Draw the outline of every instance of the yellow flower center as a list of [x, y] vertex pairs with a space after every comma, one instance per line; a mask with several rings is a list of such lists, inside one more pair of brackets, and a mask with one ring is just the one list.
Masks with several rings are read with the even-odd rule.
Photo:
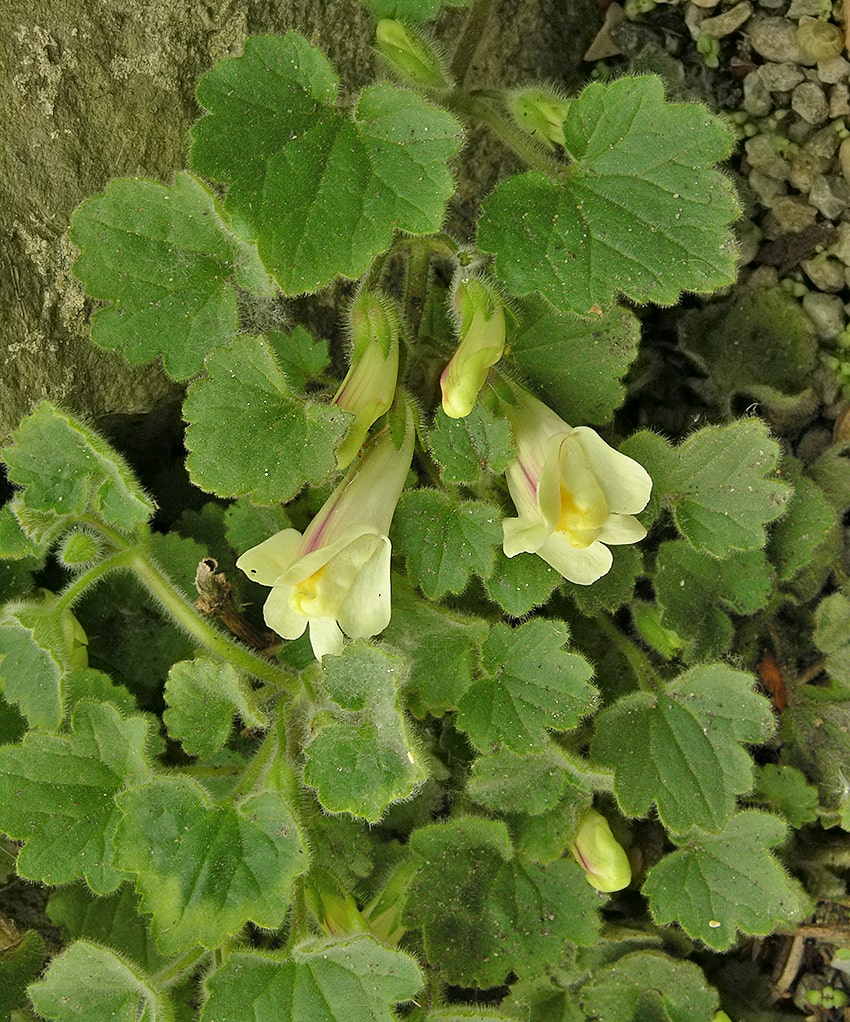
[[289, 603], [292, 610], [306, 617], [327, 615], [320, 609], [322, 583], [327, 567], [327, 563], [309, 576], [294, 586], [289, 597]]
[[598, 539], [601, 532], [601, 527], [608, 517], [608, 509], [600, 492], [596, 499], [588, 503], [580, 502], [571, 491], [567, 489], [562, 480], [560, 487], [560, 512], [556, 529], [565, 535], [572, 546], [576, 548], [586, 548]]

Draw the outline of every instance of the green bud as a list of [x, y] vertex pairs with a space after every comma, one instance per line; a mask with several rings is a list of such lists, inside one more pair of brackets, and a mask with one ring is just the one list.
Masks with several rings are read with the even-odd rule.
[[481, 279], [473, 277], [460, 280], [456, 285], [452, 299], [460, 340], [460, 344], [440, 377], [443, 411], [451, 418], [462, 418], [470, 413], [487, 378], [490, 368], [502, 358], [506, 339], [506, 322], [505, 307], [496, 290]]
[[348, 435], [337, 452], [337, 466], [342, 469], [353, 460], [363, 443], [369, 430], [376, 420], [388, 411], [393, 402], [397, 383], [399, 351], [399, 330], [397, 313], [391, 300], [381, 293], [363, 289], [354, 300], [350, 314], [353, 347], [349, 371], [333, 400], [339, 407], [354, 414], [355, 418]]
[[347, 892], [342, 893], [329, 877], [321, 874], [311, 874], [311, 880], [304, 890], [306, 904], [324, 933], [331, 936], [370, 932], [368, 925], [359, 911], [351, 894]]
[[99, 546], [94, 536], [84, 531], [76, 531], [71, 533], [65, 538], [58, 553], [59, 559], [63, 566], [72, 570], [77, 569], [88, 564], [96, 559], [99, 553]]
[[618, 891], [628, 886], [631, 881], [631, 868], [625, 852], [616, 840], [605, 817], [591, 808], [579, 823], [575, 839], [567, 844], [574, 858], [584, 870], [588, 883], [598, 890], [605, 892]]
[[525, 88], [513, 93], [509, 100], [511, 111], [518, 124], [527, 132], [545, 143], [551, 148], [558, 146], [565, 147], [565, 139], [563, 127], [570, 105], [569, 101], [563, 99], [553, 92], [537, 88]]
[[451, 83], [445, 73], [438, 55], [419, 34], [415, 34], [400, 21], [385, 18], [380, 20], [377, 27], [376, 39], [378, 51], [401, 77], [412, 84], [431, 89], [443, 90], [449, 88]]
[[414, 860], [405, 861], [393, 871], [380, 893], [363, 910], [362, 914], [368, 921], [372, 933], [385, 944], [392, 946], [396, 945], [405, 933], [407, 928], [402, 924], [402, 916], [408, 887], [419, 870]]

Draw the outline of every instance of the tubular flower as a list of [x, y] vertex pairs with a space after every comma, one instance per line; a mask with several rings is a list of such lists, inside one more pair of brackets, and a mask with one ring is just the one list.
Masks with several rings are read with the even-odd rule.
[[264, 621], [286, 640], [300, 637], [309, 623], [310, 640], [316, 659], [341, 653], [344, 633], [352, 638], [376, 636], [390, 622], [390, 542], [387, 533], [411, 463], [414, 439], [412, 416], [408, 409], [405, 435], [400, 449], [395, 448], [389, 431], [379, 437], [357, 462], [302, 535], [295, 529], [285, 529], [242, 555], [236, 565], [254, 580], [273, 589], [264, 606]]
[[647, 505], [653, 481], [641, 465], [610, 447], [590, 427], [571, 427], [551, 409], [512, 383], [513, 400], [502, 403], [513, 429], [518, 455], [507, 469], [507, 485], [519, 516], [503, 520], [503, 549], [508, 558], [522, 552], [536, 553], [569, 581], [586, 586], [609, 572], [613, 558], [606, 544], [617, 545], [638, 542], [647, 532], [634, 516]]
[[588, 883], [598, 890], [606, 893], [620, 890], [628, 886], [632, 879], [630, 863], [624, 850], [614, 837], [607, 821], [600, 813], [591, 809], [581, 820], [574, 840], [568, 842], [568, 846], [573, 856], [585, 872]]
[[378, 418], [389, 410], [393, 402], [397, 381], [399, 358], [399, 331], [397, 315], [391, 302], [384, 296], [364, 289], [358, 294], [351, 308], [353, 346], [349, 371], [333, 399], [339, 407], [354, 414], [355, 418], [348, 435], [337, 452], [337, 467], [344, 468], [351, 462], [364, 442], [369, 429]]
[[462, 418], [469, 415], [487, 378], [489, 369], [501, 359], [506, 342], [506, 322], [504, 306], [496, 294], [480, 279], [471, 278], [460, 281], [455, 290], [453, 301], [461, 342], [442, 374], [440, 379], [443, 412], [451, 418]]

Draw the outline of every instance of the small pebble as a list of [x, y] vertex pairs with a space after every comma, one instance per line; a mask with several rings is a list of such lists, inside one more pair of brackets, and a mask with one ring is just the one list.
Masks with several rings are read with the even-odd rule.
[[773, 240], [787, 233], [796, 233], [814, 224], [817, 217], [817, 211], [806, 200], [804, 196], [787, 196], [777, 200], [773, 205], [765, 218], [764, 229], [766, 239]]
[[792, 0], [787, 13], [787, 18], [798, 20], [804, 16], [818, 17], [823, 11], [824, 5], [823, 0]]
[[791, 104], [793, 111], [811, 125], [821, 125], [829, 119], [829, 105], [822, 88], [813, 82], [804, 81], [793, 90]]
[[840, 261], [822, 253], [810, 260], [801, 261], [801, 267], [812, 283], [819, 291], [836, 294], [844, 289], [846, 281], [846, 269]]
[[844, 57], [838, 56], [828, 61], [817, 63], [817, 69], [818, 77], [824, 84], [835, 84], [841, 82], [846, 82], [850, 76], [850, 64]]
[[843, 331], [845, 318], [842, 300], [837, 295], [814, 292], [810, 292], [803, 296], [802, 303], [804, 310], [810, 317], [814, 325], [817, 336], [820, 341], [833, 341]]
[[766, 116], [773, 108], [773, 103], [770, 93], [764, 85], [758, 71], [754, 71], [746, 76], [743, 83], [743, 107], [749, 115], [757, 118]]
[[835, 119], [850, 117], [850, 86], [845, 82], [841, 82], [832, 86], [829, 93], [829, 112], [830, 118]]
[[817, 209], [826, 219], [837, 220], [840, 216], [850, 205], [850, 185], [842, 176], [832, 175], [820, 175], [814, 181], [808, 196], [809, 203]]
[[769, 176], [754, 169], [750, 172], [748, 180], [751, 187], [758, 197], [764, 207], [770, 208], [779, 197], [787, 195], [788, 189], [785, 182]]
[[797, 23], [780, 17], [767, 16], [756, 16], [747, 23], [746, 33], [755, 52], [767, 60], [782, 63], [813, 65], [815, 61], [805, 56], [797, 41]]
[[829, 167], [831, 161], [814, 155], [805, 147], [790, 158], [790, 170], [789, 181], [792, 186], [799, 191], [807, 194], [811, 189], [815, 179]]
[[828, 125], [820, 129], [812, 135], [807, 144], [807, 148], [813, 155], [820, 156], [827, 159], [831, 159], [835, 154], [838, 148], [840, 139], [832, 125]]
[[752, 4], [746, 0], [741, 0], [741, 2], [718, 15], [701, 21], [699, 28], [700, 34], [712, 38], [718, 39], [726, 37], [739, 29], [752, 15], [753, 11]]
[[842, 262], [846, 266], [850, 266], [850, 223], [846, 222], [842, 222], [837, 227], [835, 240], [829, 247], [828, 251]]
[[839, 150], [838, 159], [840, 168], [845, 180], [850, 184], [850, 136], [842, 141]]
[[783, 181], [788, 180], [790, 173], [790, 164], [776, 150], [773, 136], [762, 134], [747, 140], [744, 147], [751, 167], [777, 180]]
[[805, 75], [797, 66], [787, 63], [768, 62], [761, 66], [757, 72], [762, 83], [766, 89], [772, 92], [789, 92], [805, 79]]

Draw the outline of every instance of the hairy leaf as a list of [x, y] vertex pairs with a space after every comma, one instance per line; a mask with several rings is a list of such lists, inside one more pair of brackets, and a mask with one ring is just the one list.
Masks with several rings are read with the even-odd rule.
[[780, 924], [791, 922], [799, 916], [803, 907], [798, 890], [767, 849], [785, 839], [785, 824], [776, 817], [757, 811], [746, 811], [733, 816], [721, 833], [711, 833], [695, 828], [677, 842], [679, 849], [665, 857], [651, 869], [643, 886], [653, 917], [661, 924], [677, 921], [689, 935], [718, 950], [725, 950], [733, 944], [739, 931], [748, 934], [767, 934]]
[[[221, 496], [248, 496], [259, 504], [273, 504], [291, 499], [306, 482], [318, 483], [334, 469], [334, 447], [347, 430], [348, 414], [293, 393], [267, 342], [257, 337], [239, 336], [230, 347], [218, 349], [206, 362], [207, 375], [191, 385], [183, 409], [189, 425], [185, 439], [190, 452], [186, 463], [194, 483]], [[220, 423], [226, 422], [229, 429], [221, 430]]]
[[282, 1019], [308, 1019], [312, 1022], [393, 1022], [395, 1003], [412, 999], [421, 986], [423, 979], [415, 960], [404, 952], [381, 947], [371, 936], [359, 935], [330, 940], [309, 940], [296, 945], [288, 956], [254, 952], [231, 954], [224, 965], [205, 981], [209, 996], [201, 1014], [201, 1022], [278, 1022]]
[[387, 248], [396, 229], [419, 235], [440, 229], [454, 185], [447, 164], [460, 148], [462, 133], [458, 121], [415, 94], [381, 84], [363, 89], [350, 117], [337, 109], [337, 78], [323, 54], [301, 36], [292, 31], [283, 38], [265, 36], [248, 39], [242, 56], [219, 61], [202, 79], [197, 90], [198, 102], [210, 112], [193, 127], [192, 164], [201, 174], [228, 183], [226, 210], [246, 224], [247, 230], [257, 241], [260, 257], [287, 295], [317, 290], [339, 275], [358, 278], [375, 255]]
[[250, 920], [260, 926], [275, 928], [283, 922], [294, 878], [308, 867], [308, 858], [301, 834], [285, 802], [272, 790], [251, 796], [238, 805], [214, 805], [202, 787], [188, 777], [163, 777], [124, 793], [118, 800], [124, 815], [116, 838], [117, 860], [121, 868], [134, 875], [144, 911], [153, 914], [152, 929], [159, 948], [166, 953], [176, 953], [198, 945], [212, 947]]
[[112, 865], [112, 844], [120, 816], [113, 797], [127, 786], [142, 783], [150, 776], [143, 750], [148, 725], [140, 716], [123, 719], [113, 706], [83, 700], [74, 711], [70, 736], [28, 733], [20, 745], [0, 748], [0, 830], [26, 843], [18, 857], [19, 875], [48, 884], [65, 884], [83, 876], [94, 892], [105, 896], [116, 889], [124, 875]]
[[205, 355], [216, 346], [230, 341], [238, 328], [236, 298], [230, 283], [237, 255], [237, 242], [222, 222], [214, 197], [196, 177], [182, 171], [176, 175], [173, 188], [135, 178], [114, 179], [103, 194], [87, 200], [74, 213], [70, 237], [82, 252], [73, 269], [91, 296], [111, 302], [92, 316], [92, 339], [103, 347], [120, 349], [132, 362], [140, 363], [161, 355], [165, 369], [174, 379], [185, 379], [201, 370]]
[[514, 629], [500, 623], [495, 625], [482, 648], [481, 678], [472, 684], [460, 702], [457, 725], [466, 732], [474, 745], [484, 752], [495, 743], [500, 743], [521, 754], [543, 749], [548, 742], [547, 729], [567, 730], [576, 726], [584, 715], [593, 709], [597, 694], [591, 683], [592, 669], [582, 656], [562, 650], [569, 634], [564, 623], [537, 618], [529, 621]]
[[695, 667], [656, 693], [642, 691], [627, 695], [597, 717], [592, 756], [615, 770], [614, 790], [622, 810], [629, 816], [644, 816], [654, 802], [661, 820], [671, 830], [680, 834], [697, 825], [708, 831], [720, 831], [735, 810], [735, 796], [752, 789], [752, 762], [742, 743], [763, 741], [774, 725], [769, 702], [753, 691], [753, 677], [719, 664]]
[[563, 859], [543, 867], [514, 854], [507, 829], [501, 821], [464, 818], [416, 830], [410, 844], [421, 862], [420, 871], [410, 887], [404, 915], [408, 926], [422, 926], [428, 960], [438, 966], [444, 979], [449, 983], [486, 988], [501, 984], [512, 970], [520, 977], [537, 973], [541, 968], [560, 959], [566, 941], [592, 943], [599, 927], [594, 907], [597, 899], [575, 862]]
[[661, 79], [646, 76], [592, 83], [570, 104], [564, 126], [565, 152], [574, 162], [556, 177], [533, 171], [502, 181], [483, 205], [478, 245], [496, 255], [496, 271], [516, 295], [540, 292], [558, 309], [589, 316], [595, 306], [610, 311], [618, 291], [634, 301], [673, 305], [684, 290], [705, 294], [734, 281], [736, 250], [728, 226], [740, 211], [731, 182], [711, 165], [728, 158], [734, 140], [725, 124], [698, 104], [665, 103]]

